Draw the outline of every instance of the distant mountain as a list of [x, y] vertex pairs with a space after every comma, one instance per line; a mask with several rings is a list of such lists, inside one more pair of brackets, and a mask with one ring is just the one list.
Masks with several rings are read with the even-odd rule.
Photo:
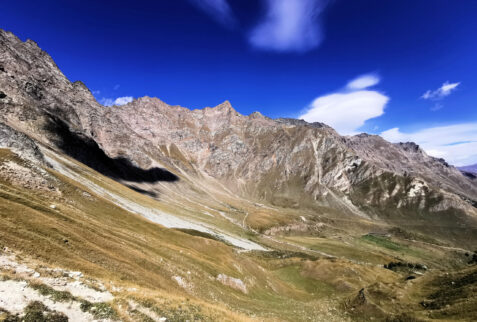
[[459, 167], [457, 168], [462, 171], [469, 172], [477, 174], [477, 164], [473, 164], [475, 165], [471, 165]]

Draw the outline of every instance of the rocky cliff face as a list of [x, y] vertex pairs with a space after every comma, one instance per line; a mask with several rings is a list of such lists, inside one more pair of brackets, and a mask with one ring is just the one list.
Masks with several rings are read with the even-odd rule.
[[62, 74], [49, 55], [44, 52], [32, 41], [23, 42], [10, 33], [0, 30], [0, 104], [2, 128], [16, 131], [44, 145], [64, 152], [106, 175], [123, 182], [149, 182], [148, 190], [165, 193], [163, 187], [154, 183], [172, 182], [198, 188], [197, 182], [219, 183], [233, 194], [252, 201], [288, 208], [320, 210], [324, 207], [332, 209], [340, 215], [374, 218], [393, 222], [424, 220], [422, 216], [433, 215], [425, 220], [441, 220], [474, 226], [477, 219], [477, 212], [474, 206], [477, 199], [477, 183], [443, 160], [430, 157], [414, 143], [392, 144], [377, 136], [363, 134], [351, 137], [341, 137], [332, 128], [320, 123], [310, 124], [300, 120], [268, 118], [257, 112], [245, 117], [235, 111], [228, 101], [215, 107], [193, 110], [178, 106], [171, 106], [155, 98], [143, 97], [123, 106], [107, 107], [100, 105], [81, 81], [72, 83]]

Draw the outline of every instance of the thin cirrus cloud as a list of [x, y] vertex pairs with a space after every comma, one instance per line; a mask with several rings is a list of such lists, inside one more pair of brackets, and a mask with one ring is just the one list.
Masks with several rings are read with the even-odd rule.
[[442, 86], [435, 90], [427, 90], [421, 97], [421, 98], [431, 100], [439, 100], [449, 95], [454, 91], [455, 91], [460, 84], [460, 82], [452, 83], [446, 82], [442, 84]]
[[259, 49], [266, 50], [284, 52], [302, 52], [310, 50], [319, 46], [323, 38], [319, 17], [328, 1], [320, 0], [297, 0], [293, 1], [287, 0], [264, 0], [267, 9], [265, 17], [251, 32], [249, 36], [249, 41], [252, 46]]
[[404, 132], [397, 128], [390, 129], [381, 133], [381, 136], [385, 139], [392, 142], [401, 142], [412, 141], [418, 144], [430, 155], [436, 157], [443, 158], [450, 163], [457, 166], [469, 165], [477, 163], [477, 123], [462, 123], [444, 126], [432, 127], [422, 129], [410, 132]]
[[221, 24], [227, 27], [233, 26], [235, 23], [235, 18], [227, 0], [189, 0], [192, 4], [207, 14], [212, 18]]
[[[250, 44], [255, 48], [262, 50], [280, 52], [304, 52], [310, 50], [319, 46], [323, 39], [322, 29], [320, 19], [320, 15], [326, 6], [329, 0], [262, 0], [265, 7], [265, 13], [256, 26], [248, 33], [247, 37]], [[226, 27], [235, 26], [236, 19], [227, 0], [188, 0], [195, 6], [207, 14], [222, 25]]]
[[99, 101], [102, 105], [107, 106], [117, 106], [124, 105], [133, 101], [133, 97], [131, 96], [125, 96], [123, 97], [119, 97], [115, 99], [111, 98], [101, 98]]
[[347, 83], [345, 90], [318, 97], [311, 103], [305, 113], [298, 117], [308, 122], [322, 122], [332, 127], [343, 135], [349, 135], [358, 134], [359, 128], [364, 125], [367, 120], [383, 115], [385, 107], [390, 98], [378, 91], [366, 89], [378, 84], [380, 80], [378, 76], [374, 75], [363, 75]]

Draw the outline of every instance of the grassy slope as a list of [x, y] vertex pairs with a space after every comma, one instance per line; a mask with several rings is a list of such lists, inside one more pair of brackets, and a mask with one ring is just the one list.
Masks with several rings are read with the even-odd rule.
[[[368, 224], [359, 225], [351, 231], [352, 224], [337, 220], [329, 225], [344, 226], [349, 230], [348, 235], [322, 237], [291, 234], [287, 236], [265, 238], [253, 235], [248, 236], [277, 250], [273, 252], [239, 252], [222, 242], [163, 227], [122, 209], [69, 178], [50, 170], [51, 177], [59, 179], [57, 184], [61, 194], [29, 190], [12, 184], [4, 178], [0, 178], [0, 215], [1, 225], [0, 246], [7, 246], [27, 257], [32, 257], [49, 264], [83, 272], [87, 275], [104, 281], [106, 285], [122, 286], [124, 291], [116, 292], [115, 308], [129, 297], [164, 312], [187, 312], [199, 319], [211, 320], [246, 320], [252, 317], [291, 320], [303, 320], [321, 318], [344, 320], [347, 316], [361, 318], [341, 305], [363, 288], [369, 289], [369, 300], [374, 301], [373, 294], [386, 293], [377, 311], [385, 315], [414, 310], [415, 304], [435, 289], [433, 279], [443, 269], [464, 264], [460, 252], [435, 245], [404, 240], [385, 240], [361, 236]], [[301, 212], [273, 207], [270, 211], [230, 197], [224, 197], [219, 204], [205, 198], [204, 204], [220, 227], [247, 236], [241, 228], [216, 215], [220, 209], [230, 214], [251, 213], [251, 223], [259, 225], [262, 220], [267, 226], [272, 216], [296, 220]], [[204, 212], [204, 206], [198, 206], [194, 200], [183, 200], [190, 210], [186, 211], [173, 202], [158, 202], [135, 192], [77, 163], [76, 170], [110, 191], [133, 198], [142, 204], [185, 216], [193, 215], [194, 209]], [[413, 262], [422, 262], [435, 269], [414, 283], [405, 281], [403, 273], [386, 270], [381, 265], [396, 259]], [[215, 278], [219, 273], [242, 279], [248, 286], [248, 295], [217, 282]], [[23, 163], [12, 154], [4, 150], [0, 154], [0, 162], [11, 161]], [[173, 280], [173, 276], [181, 276], [190, 284], [190, 289], [183, 289]], [[334, 255], [336, 259], [325, 258], [315, 251], [319, 251]], [[400, 295], [400, 306], [395, 306], [390, 299]], [[373, 311], [364, 314], [380, 315]], [[454, 264], [448, 265], [442, 258]], [[57, 209], [49, 208], [53, 203]], [[342, 231], [335, 229], [332, 234]]]

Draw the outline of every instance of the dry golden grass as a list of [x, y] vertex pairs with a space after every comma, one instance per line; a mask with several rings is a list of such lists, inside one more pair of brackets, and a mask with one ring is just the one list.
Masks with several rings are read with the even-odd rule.
[[[101, 281], [109, 288], [118, 287], [122, 290], [113, 292], [116, 298], [112, 304], [124, 320], [135, 319], [126, 309], [131, 300], [167, 316], [172, 320], [190, 319], [228, 321], [247, 321], [254, 318], [261, 320], [291, 320], [296, 321], [313, 319], [346, 320], [349, 314], [354, 318], [370, 317], [378, 313], [395, 315], [413, 308], [437, 287], [431, 282], [440, 275], [432, 272], [412, 282], [405, 281], [405, 275], [384, 269], [381, 265], [393, 260], [421, 261], [438, 269], [464, 265], [463, 255], [456, 251], [437, 245], [393, 239], [394, 244], [361, 238], [363, 233], [376, 226], [365, 220], [354, 224], [349, 218], [331, 219], [321, 213], [318, 222], [325, 222], [328, 228], [323, 234], [331, 237], [324, 238], [293, 232], [286, 236], [265, 237], [252, 234], [219, 216], [219, 211], [229, 211], [229, 215], [244, 221], [245, 225], [258, 229], [300, 221], [301, 214], [311, 218], [313, 213], [286, 208], [257, 206], [224, 193], [219, 202], [205, 197], [202, 205], [197, 204], [202, 191], [186, 199], [180, 199], [190, 210], [180, 209], [180, 204], [169, 201], [171, 196], [161, 196], [159, 201], [140, 194], [71, 160], [70, 168], [103, 188], [148, 207], [156, 208], [186, 218], [207, 210], [213, 217], [204, 217], [223, 229], [260, 242], [275, 251], [271, 252], [240, 252], [222, 242], [163, 227], [119, 207], [77, 182], [53, 170], [48, 170], [61, 194], [30, 190], [13, 185], [4, 178], [0, 178], [0, 246], [7, 246], [26, 258], [31, 258], [45, 264], [82, 272], [88, 276]], [[342, 303], [356, 295], [360, 288], [365, 288], [370, 302], [378, 309], [355, 316], [344, 309]], [[219, 273], [243, 280], [249, 289], [247, 295], [215, 280]], [[8, 151], [0, 150], [0, 162], [10, 161], [23, 162]], [[174, 280], [174, 276], [181, 276], [188, 284], [184, 289]], [[327, 260], [317, 252], [324, 252], [339, 258]], [[452, 265], [440, 263], [445, 257]], [[178, 185], [170, 189], [178, 189], [184, 186]]]

